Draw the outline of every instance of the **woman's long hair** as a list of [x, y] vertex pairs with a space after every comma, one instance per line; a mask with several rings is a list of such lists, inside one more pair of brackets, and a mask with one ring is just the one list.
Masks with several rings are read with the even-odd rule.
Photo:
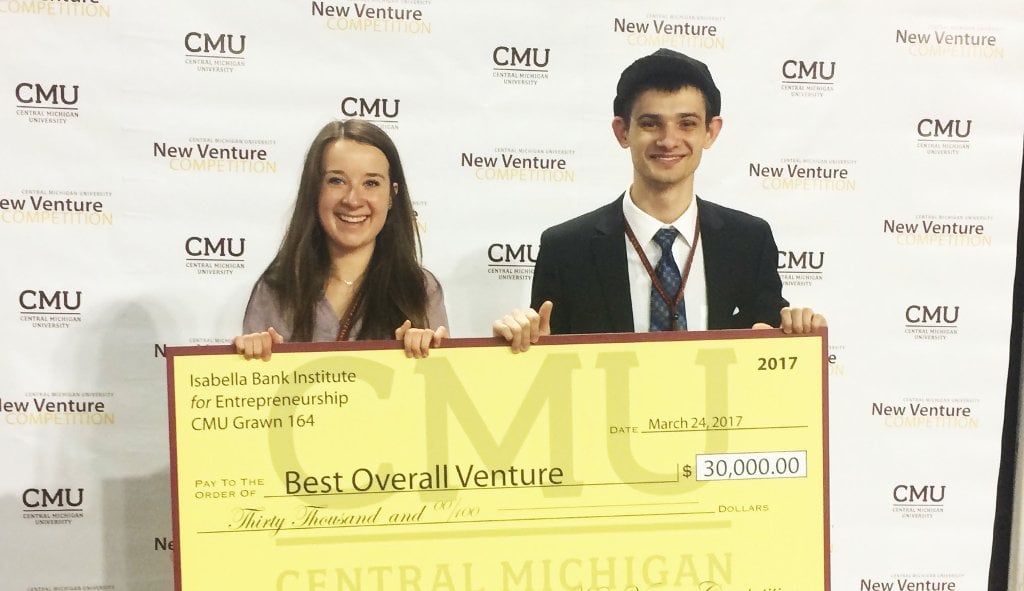
[[338, 140], [348, 140], [375, 147], [383, 152], [389, 164], [389, 189], [393, 182], [398, 186], [384, 224], [376, 238], [374, 251], [360, 286], [363, 295], [353, 318], [362, 320], [357, 339], [392, 339], [396, 328], [409, 318], [415, 327], [426, 327], [426, 291], [423, 271], [419, 262], [420, 240], [403, 168], [396, 147], [388, 135], [376, 125], [362, 120], [351, 119], [344, 121], [333, 121], [322, 128], [313, 141], [306, 156], [293, 213], [279, 251], [262, 276], [267, 285], [275, 291], [286, 318], [291, 318], [291, 341], [308, 341], [312, 339], [315, 308], [323, 295], [331, 266], [326, 237], [318, 216], [318, 205], [324, 176], [323, 155], [326, 149]]

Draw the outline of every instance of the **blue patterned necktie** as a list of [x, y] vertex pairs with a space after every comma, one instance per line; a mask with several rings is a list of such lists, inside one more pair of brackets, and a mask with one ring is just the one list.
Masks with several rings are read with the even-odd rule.
[[[655, 242], [660, 246], [662, 253], [655, 270], [656, 276], [669, 300], [674, 300], [680, 288], [681, 282], [681, 275], [678, 267], [672, 255], [672, 246], [679, 232], [674, 228], [664, 228], [659, 230], [654, 237]], [[678, 314], [676, 324], [677, 330], [686, 330], [685, 303], [681, 298], [676, 311], [670, 311], [671, 303], [667, 304], [659, 293], [656, 286], [652, 285], [651, 292], [650, 332], [671, 330], [672, 326], [673, 314]]]

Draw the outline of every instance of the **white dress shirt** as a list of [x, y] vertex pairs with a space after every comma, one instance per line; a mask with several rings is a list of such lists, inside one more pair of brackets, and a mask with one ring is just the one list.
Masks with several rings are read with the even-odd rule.
[[[633, 201], [627, 188], [623, 202], [623, 213], [652, 267], [656, 268], [661, 257], [661, 248], [654, 240], [655, 233], [662, 228], [673, 227], [679, 232], [672, 246], [673, 256], [682, 275], [693, 244], [697, 216], [697, 202], [695, 198], [681, 216], [670, 224], [665, 224], [640, 209]], [[628, 237], [624, 235], [626, 246], [626, 257], [635, 332], [650, 332], [650, 304], [652, 281], [635, 249], [630, 242]], [[684, 292], [684, 298], [688, 330], [707, 330], [707, 301], [703, 249], [698, 247], [694, 255]]]

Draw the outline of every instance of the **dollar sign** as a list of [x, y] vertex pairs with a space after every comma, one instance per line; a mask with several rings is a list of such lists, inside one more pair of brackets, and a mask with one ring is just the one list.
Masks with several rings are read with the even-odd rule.
[[683, 465], [681, 468], [681, 475], [688, 478], [691, 477], [693, 472], [692, 470], [692, 466], [688, 465]]

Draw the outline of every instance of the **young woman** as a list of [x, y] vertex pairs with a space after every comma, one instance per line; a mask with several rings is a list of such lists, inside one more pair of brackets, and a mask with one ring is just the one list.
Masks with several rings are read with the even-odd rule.
[[247, 358], [270, 359], [273, 344], [288, 341], [312, 341], [394, 339], [403, 341], [408, 357], [424, 357], [447, 336], [443, 291], [436, 278], [418, 263], [419, 237], [405, 176], [395, 144], [385, 132], [369, 122], [353, 119], [328, 123], [316, 136], [307, 153], [292, 217], [277, 255], [254, 286], [245, 313], [243, 334], [234, 340], [237, 351]]

